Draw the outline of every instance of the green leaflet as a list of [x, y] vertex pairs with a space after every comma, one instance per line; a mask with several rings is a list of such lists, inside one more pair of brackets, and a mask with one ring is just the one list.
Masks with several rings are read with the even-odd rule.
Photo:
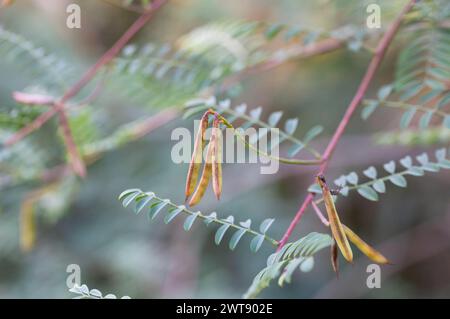
[[215, 240], [216, 244], [220, 244], [229, 229], [235, 231], [231, 238], [228, 246], [232, 251], [236, 248], [238, 244], [245, 235], [252, 237], [250, 243], [250, 247], [253, 252], [257, 252], [261, 247], [265, 240], [275, 246], [279, 243], [265, 234], [272, 224], [274, 219], [266, 219], [261, 223], [258, 231], [251, 228], [251, 220], [238, 223], [234, 223], [234, 217], [230, 216], [224, 219], [218, 218], [215, 212], [208, 215], [204, 215], [199, 211], [194, 212], [188, 209], [183, 205], [176, 205], [167, 199], [163, 199], [157, 196], [152, 192], [144, 192], [138, 189], [130, 189], [124, 191], [119, 195], [119, 199], [125, 207], [129, 206], [133, 202], [136, 204], [134, 210], [137, 214], [145, 209], [149, 210], [148, 215], [150, 220], [156, 219], [159, 215], [164, 214], [164, 221], [166, 224], [170, 223], [176, 218], [182, 215], [186, 216], [183, 226], [185, 231], [189, 231], [192, 227], [197, 219], [203, 220], [207, 225], [214, 224], [218, 226], [215, 236]]

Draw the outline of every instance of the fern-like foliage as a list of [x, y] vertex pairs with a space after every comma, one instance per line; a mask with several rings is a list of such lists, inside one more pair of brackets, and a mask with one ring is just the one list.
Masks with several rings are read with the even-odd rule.
[[[437, 172], [443, 169], [450, 169], [450, 161], [446, 148], [435, 150], [435, 161], [430, 160], [426, 152], [416, 156], [416, 162], [415, 164], [411, 156], [407, 156], [399, 160], [399, 163], [402, 168], [398, 169], [395, 161], [390, 161], [384, 164], [383, 168], [388, 174], [380, 177], [377, 169], [372, 166], [363, 171], [363, 175], [370, 180], [361, 182], [358, 174], [354, 171], [339, 177], [333, 182], [340, 188], [340, 194], [347, 196], [350, 191], [356, 190], [358, 194], [371, 201], [378, 201], [379, 195], [386, 192], [386, 182], [389, 182], [398, 187], [407, 187], [407, 181], [405, 176], [422, 176], [427, 172]], [[309, 187], [309, 191], [315, 193], [321, 193], [321, 189], [315, 184]]]
[[275, 219], [266, 219], [260, 224], [259, 231], [251, 229], [251, 219], [236, 224], [234, 216], [229, 216], [226, 218], [219, 218], [216, 212], [206, 215], [199, 211], [194, 212], [190, 210], [183, 205], [177, 205], [173, 203], [168, 199], [163, 199], [157, 196], [152, 192], [144, 192], [138, 189], [130, 189], [123, 192], [119, 196], [119, 202], [120, 200], [125, 208], [134, 202], [134, 212], [138, 214], [143, 211], [148, 211], [148, 220], [152, 220], [165, 211], [164, 222], [167, 224], [174, 220], [178, 215], [187, 215], [183, 227], [185, 231], [189, 231], [197, 219], [203, 220], [206, 225], [215, 224], [219, 226], [215, 234], [215, 243], [219, 245], [228, 230], [234, 229], [235, 231], [230, 240], [228, 245], [231, 250], [234, 250], [244, 235], [247, 234], [253, 237], [250, 243], [250, 251], [257, 252], [265, 240], [275, 246], [279, 243], [274, 239], [268, 236], [266, 233]]
[[436, 28], [431, 27], [419, 33], [411, 43], [404, 48], [397, 63], [395, 82], [395, 89], [401, 93], [401, 100], [408, 100], [414, 97], [423, 89], [431, 89], [430, 95], [437, 95], [447, 88], [445, 81], [449, 78], [450, 72], [448, 57], [448, 52], [450, 49], [450, 30], [438, 27]]
[[[75, 285], [71, 288], [68, 290], [72, 293], [76, 294], [77, 296], [72, 299], [117, 299], [117, 296], [113, 294], [108, 294], [103, 296], [102, 292], [97, 289], [89, 289], [87, 285], [83, 284], [81, 286]], [[124, 296], [119, 299], [132, 299], [128, 296]]]
[[[386, 97], [391, 92], [392, 86], [388, 85], [381, 88], [378, 93], [378, 99], [368, 99], [364, 100], [364, 107], [361, 113], [361, 117], [365, 120], [369, 118], [376, 109], [381, 106], [389, 108], [393, 108], [401, 110], [403, 113], [400, 119], [399, 125], [401, 129], [405, 129], [409, 127], [415, 117], [418, 117], [418, 127], [422, 130], [427, 129], [433, 121], [438, 125], [441, 125], [450, 130], [450, 112], [446, 109], [450, 104], [450, 93], [444, 93], [435, 101], [433, 96], [430, 101], [423, 101], [429, 97], [429, 95], [424, 95], [419, 99], [425, 103], [421, 104], [396, 100], [387, 100]], [[430, 104], [430, 102], [434, 103], [436, 104]]]
[[306, 272], [312, 269], [314, 265], [313, 255], [322, 249], [332, 245], [332, 239], [329, 235], [313, 232], [295, 242], [288, 243], [279, 251], [269, 256], [267, 260], [267, 266], [257, 274], [247, 292], [245, 293], [244, 298], [255, 298], [263, 289], [267, 288], [272, 280], [278, 278], [278, 283], [281, 287], [285, 282], [290, 284], [292, 275], [297, 268], [305, 272]]
[[[225, 100], [217, 101], [215, 97], [205, 99], [196, 99], [189, 102], [184, 117], [190, 117], [211, 108], [226, 118], [228, 122], [244, 130], [250, 127], [268, 129], [266, 130], [261, 130], [250, 137], [248, 144], [253, 145], [266, 135], [271, 128], [276, 128], [282, 118], [283, 112], [279, 111], [271, 113], [266, 121], [260, 119], [263, 111], [262, 107], [257, 107], [251, 110], [247, 110], [247, 104], [241, 104], [232, 108], [230, 100]], [[279, 158], [281, 162], [296, 164], [296, 160], [291, 159], [303, 150], [309, 152], [315, 159], [320, 159], [320, 153], [310, 146], [311, 141], [319, 135], [323, 131], [323, 127], [319, 125], [310, 128], [305, 134], [301, 140], [294, 135], [299, 123], [298, 118], [291, 118], [286, 120], [282, 128], [278, 130], [279, 139], [279, 143], [271, 145], [271, 149], [279, 146], [283, 143], [290, 144], [289, 148], [285, 157]]]
[[355, 28], [347, 27], [328, 32], [312, 30], [281, 24], [269, 24], [259, 21], [220, 21], [197, 28], [180, 38], [175, 45], [150, 43], [142, 46], [130, 45], [124, 48], [120, 57], [116, 58], [113, 64], [113, 71], [114, 75], [109, 82], [114, 91], [123, 93], [144, 105], [162, 107], [183, 105], [186, 100], [194, 97], [201, 91], [208, 88], [219, 88], [223, 79], [244, 69], [269, 60], [284, 60], [294, 57], [300, 53], [299, 48], [312, 44], [321, 39], [330, 38], [352, 41], [361, 40], [361, 36]]

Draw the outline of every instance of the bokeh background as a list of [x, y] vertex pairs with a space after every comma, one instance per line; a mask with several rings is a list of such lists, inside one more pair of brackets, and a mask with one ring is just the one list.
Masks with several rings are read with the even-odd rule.
[[[138, 140], [107, 153], [88, 168], [88, 176], [64, 195], [53, 197], [45, 212], [37, 211], [37, 242], [30, 252], [20, 250], [20, 205], [25, 195], [37, 185], [32, 182], [17, 183], [0, 188], [0, 298], [73, 298], [66, 286], [66, 265], [79, 264], [82, 282], [103, 292], [140, 298], [240, 298], [274, 249], [267, 244], [256, 254], [249, 251], [246, 237], [235, 251], [214, 244], [214, 230], [198, 222], [190, 232], [183, 232], [181, 221], [166, 226], [160, 219], [150, 224], [143, 215], [137, 216], [122, 207], [116, 197], [125, 189], [135, 187], [154, 192], [177, 203], [183, 203], [186, 165], [173, 163], [170, 158], [172, 129], [182, 126], [193, 130], [193, 120], [179, 117]], [[327, 248], [316, 256], [314, 269], [309, 273], [296, 273], [292, 284], [280, 288], [274, 282], [260, 297], [287, 298], [343, 297], [348, 298], [411, 298], [450, 297], [450, 231], [449, 172], [442, 171], [408, 179], [408, 187], [404, 189], [390, 186], [379, 202], [370, 202], [355, 193], [338, 202], [341, 218], [370, 243], [381, 250], [394, 264], [382, 267], [382, 288], [369, 290], [366, 285], [368, 259], [358, 253], [354, 266], [341, 263], [341, 274], [338, 281], [331, 268]], [[370, 59], [370, 52], [363, 50], [356, 52], [344, 48], [321, 56], [290, 61], [275, 69], [246, 77], [233, 103], [245, 102], [250, 106], [263, 106], [265, 114], [282, 109], [286, 117], [299, 117], [301, 132], [316, 124], [324, 126], [324, 132], [315, 144], [320, 151], [333, 132], [353, 95]], [[74, 76], [67, 79], [71, 84], [114, 42], [139, 15], [106, 1], [22, 0], [0, 10], [0, 23], [3, 28], [21, 35], [63, 59], [74, 68]], [[202, 25], [223, 19], [254, 20], [305, 26], [311, 29], [330, 30], [347, 24], [362, 25], [365, 15], [364, 1], [297, 1], [173, 0], [158, 12], [132, 43], [174, 43], [179, 37]], [[271, 237], [280, 238], [305, 196], [305, 189], [311, 184], [314, 168], [282, 165], [277, 175], [260, 175], [257, 165], [233, 164], [224, 166], [224, 189], [221, 201], [217, 202], [209, 189], [199, 208], [205, 212], [216, 211], [224, 215], [231, 213], [242, 220], [249, 218], [256, 222], [272, 216], [276, 220], [270, 231]], [[336, 152], [327, 176], [331, 180], [352, 170], [359, 172], [372, 165], [379, 167], [390, 160], [437, 149], [437, 145], [376, 145], [373, 133], [397, 129], [400, 113], [390, 110], [382, 110], [366, 122], [356, 114]], [[115, 96], [115, 91], [104, 90], [99, 103], [108, 114], [107, 125], [113, 127], [140, 116], [158, 113], [159, 109]], [[3, 53], [0, 57], [0, 104], [9, 110], [14, 107], [10, 92], [29, 86], [30, 76], [26, 71], [33, 65], [21, 65], [20, 59], [11, 63]], [[407, 38], [399, 36], [389, 51], [368, 95], [373, 96], [379, 86], [392, 81], [397, 55]], [[309, 208], [291, 239], [296, 239], [312, 231], [328, 232]], [[70, 30], [65, 26], [66, 6], [70, 3], [80, 4], [82, 11], [82, 28]], [[382, 29], [386, 27], [406, 1], [382, 1]], [[62, 145], [53, 141], [50, 129], [47, 136], [28, 156], [32, 157], [44, 148], [63, 153]], [[88, 108], [97, 108], [95, 101]]]

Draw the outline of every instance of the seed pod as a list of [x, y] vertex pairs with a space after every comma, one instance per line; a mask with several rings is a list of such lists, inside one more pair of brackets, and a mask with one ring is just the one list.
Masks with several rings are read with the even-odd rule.
[[331, 247], [331, 261], [333, 269], [336, 274], [337, 278], [339, 276], [339, 272], [338, 253], [338, 248], [335, 240], [333, 240]]
[[204, 114], [200, 122], [199, 129], [195, 140], [193, 153], [192, 156], [188, 171], [185, 190], [185, 195], [186, 201], [190, 195], [194, 192], [196, 183], [197, 183], [200, 166], [202, 162], [203, 149], [204, 145], [204, 136], [208, 123], [208, 117], [206, 113]]
[[219, 120], [215, 118], [213, 125], [211, 141], [213, 149], [212, 156], [212, 174], [213, 190], [216, 197], [219, 201], [221, 196], [222, 188], [222, 145], [221, 132], [219, 126]]
[[329, 188], [326, 183], [325, 178], [321, 175], [317, 176], [317, 181], [320, 186], [322, 190], [325, 205], [328, 216], [333, 237], [336, 241], [339, 248], [345, 259], [349, 262], [353, 262], [353, 254], [342, 225], [338, 216], [331, 193]]
[[349, 228], [347, 226], [343, 225], [345, 233], [346, 233], [350, 241], [362, 252], [370, 259], [376, 263], [381, 264], [388, 264], [389, 262], [387, 258], [386, 258], [379, 252], [370, 246], [365, 242]]
[[209, 183], [211, 177], [212, 171], [212, 158], [215, 141], [213, 134], [211, 134], [210, 142], [209, 142], [207, 150], [206, 162], [203, 169], [199, 184], [198, 184], [196, 189], [188, 204], [189, 206], [193, 206], [199, 203], [205, 192]]

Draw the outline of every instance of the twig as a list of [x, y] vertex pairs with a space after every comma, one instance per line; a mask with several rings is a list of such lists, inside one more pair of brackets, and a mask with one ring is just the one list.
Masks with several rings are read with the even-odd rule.
[[[111, 61], [134, 35], [150, 20], [154, 12], [167, 2], [167, 0], [157, 0], [152, 3], [152, 5], [150, 9], [139, 17], [119, 39], [81, 78], [81, 79], [72, 86], [62, 97], [59, 102], [62, 105], [77, 94], [83, 87], [88, 84], [101, 68], [103, 66]], [[5, 141], [5, 146], [10, 146], [16, 143], [46, 123], [57, 112], [57, 108], [55, 107], [43, 114]]]
[[61, 127], [64, 141], [66, 145], [67, 151], [69, 155], [69, 162], [73, 169], [76, 174], [81, 177], [86, 177], [86, 168], [84, 163], [79, 153], [71, 131], [67, 115], [64, 109], [64, 105], [56, 102], [55, 107], [59, 114], [59, 126]]
[[[317, 175], [323, 174], [328, 166], [331, 157], [350, 120], [356, 109], [360, 104], [389, 46], [400, 27], [402, 21], [405, 14], [411, 10], [416, 1], [414, 0], [410, 0], [392, 24], [388, 30], [383, 36], [378, 45], [375, 53], [361, 82], [354, 97], [353, 98], [336, 130], [322, 156], [323, 161], [321, 166]], [[309, 193], [300, 207], [285, 233], [279, 243], [278, 250], [279, 250], [284, 246], [291, 235], [296, 225], [297, 225], [306, 209], [312, 202], [315, 194]]]
[[12, 95], [14, 100], [19, 103], [32, 106], [37, 105], [53, 105], [54, 103], [54, 98], [51, 96], [39, 94], [33, 94], [15, 91]]
[[321, 211], [317, 204], [313, 201], [312, 200], [311, 204], [318, 217], [325, 226], [329, 226], [329, 221], [327, 219]]

